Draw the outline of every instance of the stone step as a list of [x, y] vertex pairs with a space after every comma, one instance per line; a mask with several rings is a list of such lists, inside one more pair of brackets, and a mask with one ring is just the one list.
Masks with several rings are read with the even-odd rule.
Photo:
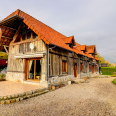
[[17, 94], [9, 96], [0, 96], [0, 104], [7, 104], [16, 102], [20, 101], [31, 98], [32, 97], [33, 97], [44, 94], [50, 91], [45, 88], [43, 89], [38, 89], [30, 91], [29, 91], [22, 93]]

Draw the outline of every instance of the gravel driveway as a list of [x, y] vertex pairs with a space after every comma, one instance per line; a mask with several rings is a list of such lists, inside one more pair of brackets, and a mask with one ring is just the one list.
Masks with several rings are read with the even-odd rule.
[[89, 83], [85, 83], [75, 84], [69, 85], [51, 92], [49, 92], [43, 95], [28, 99], [20, 102], [9, 104], [0, 105], [0, 116], [45, 116], [68, 116], [72, 115], [77, 116], [107, 116], [111, 115], [112, 116], [116, 116], [116, 85], [112, 84], [112, 82], [111, 81], [115, 78], [113, 77], [109, 78], [93, 78], [89, 79]]

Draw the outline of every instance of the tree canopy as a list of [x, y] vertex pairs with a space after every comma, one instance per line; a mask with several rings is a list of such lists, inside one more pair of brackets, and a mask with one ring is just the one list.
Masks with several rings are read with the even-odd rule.
[[97, 57], [99, 58], [101, 62], [99, 63], [105, 63], [105, 59], [101, 56], [99, 55], [101, 54], [97, 53]]

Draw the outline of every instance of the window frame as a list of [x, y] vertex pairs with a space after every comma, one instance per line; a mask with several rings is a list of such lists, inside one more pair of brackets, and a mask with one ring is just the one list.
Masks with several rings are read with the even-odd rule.
[[62, 60], [62, 73], [67, 73], [67, 61], [66, 60]]
[[80, 71], [83, 72], [83, 63], [81, 63], [80, 66]]

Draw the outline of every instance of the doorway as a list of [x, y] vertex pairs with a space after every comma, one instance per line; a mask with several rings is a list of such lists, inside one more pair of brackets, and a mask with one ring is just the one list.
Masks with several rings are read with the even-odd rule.
[[74, 77], [77, 77], [77, 64], [78, 63], [74, 64]]
[[92, 67], [92, 74], [95, 73], [95, 68], [93, 64]]
[[27, 59], [26, 64], [26, 80], [29, 80], [40, 81], [41, 73], [41, 59]]

